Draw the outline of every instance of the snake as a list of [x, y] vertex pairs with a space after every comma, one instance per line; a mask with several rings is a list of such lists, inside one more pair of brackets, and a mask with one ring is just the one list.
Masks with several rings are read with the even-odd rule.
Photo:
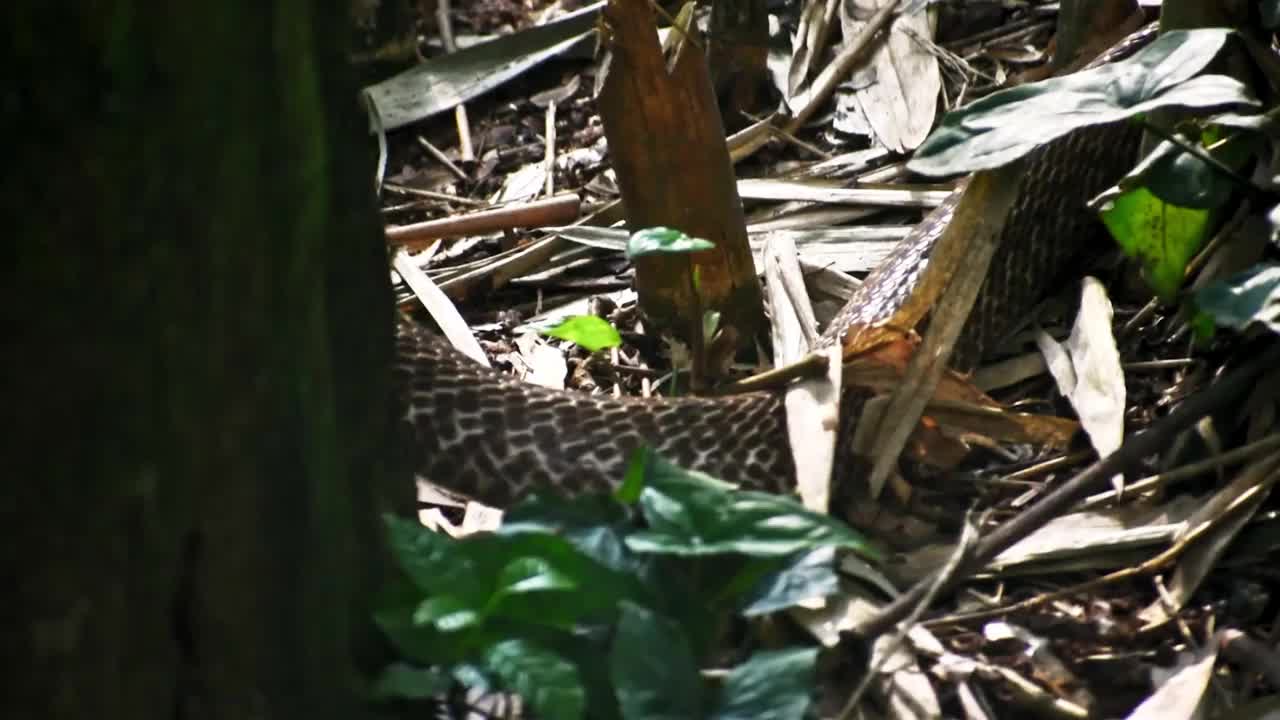
[[[715, 397], [616, 397], [537, 387], [473, 362], [424, 325], [402, 313], [397, 316], [394, 376], [409, 446], [409, 459], [417, 476], [464, 497], [500, 508], [536, 492], [571, 494], [608, 491], [620, 486], [633, 453], [646, 446], [671, 462], [746, 488], [779, 493], [793, 493], [795, 469], [781, 392], [762, 391]], [[990, 270], [958, 342], [957, 355], [978, 359], [991, 350], [1035, 304], [1062, 272], [1095, 246], [1084, 239], [1101, 237], [1101, 225], [1085, 202], [1112, 185], [1136, 161], [1138, 132], [1132, 124], [1122, 122], [1079, 129], [1041, 146], [1027, 155], [1019, 191], [1001, 226]], [[822, 342], [836, 342], [856, 322], [871, 325], [890, 317], [915, 289], [931, 250], [953, 216], [963, 190], [958, 190], [919, 223], [863, 282], [824, 331]], [[842, 408], [838, 437], [850, 437], [858, 414]], [[839, 485], [854, 464], [836, 459], [832, 484]], [[1113, 60], [1120, 51], [1112, 50], [1097, 62]]]

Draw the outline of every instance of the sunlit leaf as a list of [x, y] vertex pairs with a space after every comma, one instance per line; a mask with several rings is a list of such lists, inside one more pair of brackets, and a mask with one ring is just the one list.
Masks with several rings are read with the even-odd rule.
[[712, 249], [716, 246], [708, 240], [689, 236], [679, 230], [660, 226], [642, 229], [632, 234], [628, 240], [626, 254], [630, 259], [655, 254], [684, 254]]
[[619, 346], [622, 340], [616, 328], [603, 319], [593, 315], [578, 315], [569, 317], [554, 327], [541, 331], [545, 335], [570, 341], [592, 352]]
[[1237, 104], [1257, 105], [1245, 85], [1225, 75], [1195, 76], [1217, 55], [1231, 31], [1219, 28], [1167, 32], [1130, 58], [1077, 73], [1010, 88], [987, 96], [945, 116], [942, 123], [919, 148], [908, 166], [914, 172], [934, 176], [997, 168], [1029, 153], [1032, 149], [1083, 127], [1115, 122], [1163, 107], [1175, 106], [1197, 108]]
[[1196, 252], [1207, 242], [1211, 223], [1210, 211], [1175, 206], [1163, 202], [1143, 186], [1117, 194], [1113, 191], [1095, 201], [1095, 206], [1101, 206], [1100, 217], [1116, 241], [1126, 254], [1141, 261], [1147, 282], [1164, 302], [1173, 303], [1185, 277], [1187, 265]]
[[367, 88], [366, 93], [375, 106], [385, 129], [390, 130], [447, 110], [495, 88], [548, 59], [565, 52], [592, 34], [602, 3], [595, 3], [542, 25], [519, 31], [484, 43], [432, 58], [390, 78]]

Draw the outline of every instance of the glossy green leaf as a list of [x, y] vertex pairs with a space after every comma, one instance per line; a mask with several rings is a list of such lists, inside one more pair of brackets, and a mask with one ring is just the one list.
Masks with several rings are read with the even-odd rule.
[[1039, 146], [1083, 127], [1119, 121], [1166, 106], [1200, 108], [1236, 104], [1257, 105], [1245, 85], [1224, 75], [1195, 76], [1217, 55], [1231, 31], [1219, 28], [1167, 32], [1132, 57], [1092, 69], [995, 92], [945, 116], [940, 126], [926, 139], [907, 166], [914, 172], [934, 176], [993, 169], [1014, 161]]
[[689, 556], [734, 553], [757, 557], [778, 557], [826, 545], [850, 548], [871, 556], [877, 554], [860, 535], [831, 517], [810, 512], [794, 500], [767, 493], [734, 491], [732, 486], [695, 471], [684, 470], [656, 456], [649, 463], [645, 489], [641, 493], [640, 506], [649, 528], [627, 537], [627, 547], [636, 552]]
[[818, 651], [814, 648], [797, 649], [757, 653], [746, 662], [731, 671], [722, 688], [716, 710], [709, 716], [714, 720], [754, 720], [758, 718], [803, 718], [810, 704], [813, 689], [814, 669]]
[[1253, 323], [1259, 323], [1276, 333], [1280, 333], [1280, 265], [1271, 264], [1257, 266], [1227, 279], [1210, 285], [1196, 292], [1194, 302], [1197, 308], [1211, 316], [1218, 325], [1243, 330]]
[[439, 589], [447, 589], [456, 594], [484, 594], [488, 590], [481, 584], [470, 553], [460, 550], [460, 542], [443, 534], [430, 531], [417, 522], [388, 514], [384, 519], [393, 555], [410, 580], [421, 590], [429, 595]]
[[578, 587], [575, 579], [545, 558], [527, 556], [516, 558], [509, 563], [499, 572], [498, 585], [498, 593], [508, 595], [555, 590], [572, 590]]
[[1100, 217], [1116, 241], [1126, 254], [1141, 261], [1147, 282], [1164, 302], [1173, 303], [1182, 285], [1189, 261], [1209, 239], [1211, 211], [1173, 206], [1162, 201], [1143, 186], [1117, 194], [1113, 191], [1094, 201], [1095, 206], [1101, 206]]
[[413, 620], [416, 625], [429, 625], [442, 632], [453, 632], [475, 626], [481, 622], [482, 617], [478, 609], [478, 604], [474, 599], [457, 595], [441, 594], [426, 597], [414, 612]]
[[621, 338], [616, 328], [605, 320], [593, 315], [579, 315], [569, 317], [554, 327], [541, 331], [544, 335], [570, 341], [592, 352], [621, 345]]
[[689, 641], [675, 622], [648, 609], [631, 603], [624, 603], [620, 609], [620, 617], [609, 659], [610, 672], [615, 688], [622, 716], [628, 720], [685, 720], [702, 716], [703, 691], [700, 683], [697, 665]]
[[628, 574], [606, 567], [583, 554], [565, 538], [543, 532], [521, 532], [518, 526], [501, 533], [471, 536], [459, 541], [434, 533], [408, 520], [391, 519], [393, 552], [408, 576], [427, 596], [414, 610], [413, 621], [419, 625], [428, 625], [441, 632], [456, 632], [499, 619], [567, 629], [579, 622], [610, 616], [621, 599], [646, 597], [642, 584]]
[[402, 663], [393, 663], [382, 671], [374, 682], [372, 689], [372, 696], [378, 700], [394, 700], [398, 699], [425, 700], [442, 694], [448, 690], [451, 682], [449, 677], [436, 668], [422, 668]]
[[[1117, 184], [1123, 190], [1145, 186], [1159, 199], [1171, 205], [1192, 209], [1215, 209], [1225, 204], [1238, 189], [1237, 182], [1199, 157], [1172, 142], [1165, 141], [1160, 144]], [[1238, 170], [1252, 157], [1256, 142], [1252, 136], [1240, 134], [1199, 149], [1232, 169]]]
[[785, 559], [779, 567], [759, 578], [742, 598], [742, 615], [749, 617], [761, 615], [795, 606], [800, 601], [833, 595], [839, 589], [839, 581], [834, 569], [835, 549], [829, 546], [801, 553], [795, 557]]
[[678, 230], [660, 226], [639, 230], [631, 235], [627, 243], [626, 254], [630, 259], [655, 254], [684, 254], [712, 249], [716, 246], [708, 240], [689, 236]]
[[505, 687], [519, 694], [541, 717], [570, 719], [583, 717], [586, 701], [586, 696], [576, 667], [559, 655], [524, 639], [511, 639], [496, 644], [485, 652], [482, 664], [501, 681]]

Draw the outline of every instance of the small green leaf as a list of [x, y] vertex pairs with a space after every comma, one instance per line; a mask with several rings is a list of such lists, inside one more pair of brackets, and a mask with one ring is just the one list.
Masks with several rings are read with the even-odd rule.
[[622, 716], [628, 720], [681, 720], [702, 717], [702, 693], [697, 666], [689, 641], [675, 622], [633, 603], [624, 603], [620, 609], [620, 617], [609, 660], [611, 676], [614, 684]]
[[554, 327], [541, 331], [544, 335], [570, 341], [592, 352], [619, 346], [621, 342], [620, 334], [610, 323], [594, 315], [579, 315], [569, 317]]
[[1211, 217], [1211, 211], [1178, 207], [1163, 202], [1143, 186], [1117, 194], [1112, 190], [1092, 202], [1095, 207], [1101, 206], [1100, 217], [1114, 238], [1126, 254], [1141, 261], [1147, 282], [1164, 302], [1172, 304], [1182, 285], [1189, 261], [1208, 240]]
[[382, 670], [372, 687], [373, 697], [378, 700], [395, 700], [399, 699], [422, 700], [437, 696], [447, 691], [450, 685], [450, 678], [436, 668], [421, 668], [402, 663], [393, 663]]
[[678, 230], [659, 226], [640, 230], [632, 234], [628, 241], [626, 253], [629, 259], [655, 254], [685, 254], [713, 249], [716, 245], [708, 240], [689, 236]]
[[483, 663], [506, 687], [526, 700], [539, 716], [550, 718], [579, 718], [583, 716], [586, 703], [585, 693], [576, 667], [564, 658], [525, 639], [510, 639], [493, 645], [484, 654]]
[[756, 653], [746, 662], [731, 671], [722, 688], [716, 710], [709, 716], [714, 720], [753, 720], [757, 718], [803, 718], [810, 704], [817, 651], [815, 647]]
[[626, 469], [623, 482], [614, 493], [615, 498], [619, 503], [630, 504], [635, 503], [639, 498], [644, 486], [646, 471], [652, 451], [648, 446], [642, 446], [633, 452]]
[[1242, 331], [1254, 322], [1260, 323], [1275, 333], [1280, 333], [1280, 265], [1271, 264], [1253, 267], [1228, 279], [1214, 283], [1196, 292], [1194, 302], [1197, 308], [1211, 316], [1218, 325]]
[[732, 486], [695, 471], [684, 470], [655, 455], [650, 464], [646, 488], [641, 492], [640, 505], [649, 529], [629, 535], [627, 546], [635, 552], [689, 556], [734, 553], [755, 557], [779, 557], [825, 545], [849, 548], [874, 558], [878, 553], [856, 532], [830, 517], [810, 512], [794, 500], [767, 493], [734, 491]]
[[703, 334], [704, 342], [709, 343], [713, 340], [720, 326], [721, 316], [720, 312], [713, 310], [706, 310], [703, 315]]
[[834, 548], [828, 546], [801, 553], [796, 557], [786, 559], [780, 567], [760, 578], [743, 598], [741, 611], [744, 616], [752, 617], [791, 607], [803, 600], [830, 596], [838, 590], [839, 581], [833, 567], [835, 553]]
[[1033, 149], [1083, 127], [1116, 122], [1163, 107], [1174, 106], [1200, 108], [1234, 104], [1258, 105], [1244, 84], [1224, 75], [1195, 76], [1217, 55], [1231, 31], [1221, 28], [1167, 32], [1130, 58], [1077, 73], [999, 91], [946, 115], [938, 128], [921, 145], [907, 167], [914, 172], [931, 176], [946, 175], [997, 168], [1025, 155]]

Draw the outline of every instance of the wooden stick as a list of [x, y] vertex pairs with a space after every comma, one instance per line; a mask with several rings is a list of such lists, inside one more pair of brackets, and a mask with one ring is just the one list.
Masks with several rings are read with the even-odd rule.
[[387, 242], [394, 246], [406, 246], [413, 249], [440, 238], [499, 231], [517, 228], [567, 224], [578, 218], [581, 202], [578, 195], [570, 193], [542, 200], [508, 205], [466, 214], [408, 225], [386, 228]]

